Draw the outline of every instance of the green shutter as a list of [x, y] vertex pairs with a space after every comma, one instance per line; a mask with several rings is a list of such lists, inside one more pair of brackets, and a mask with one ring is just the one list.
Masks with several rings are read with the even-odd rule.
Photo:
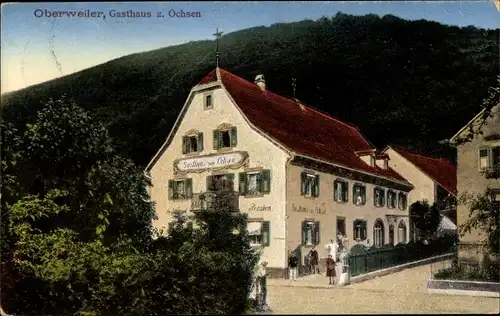
[[216, 150], [219, 148], [219, 138], [220, 132], [218, 130], [214, 130], [213, 133], [213, 149]]
[[206, 191], [212, 191], [213, 189], [213, 176], [207, 176], [207, 180]]
[[301, 195], [305, 195], [306, 189], [306, 180], [307, 176], [305, 172], [302, 172], [301, 175]]
[[356, 191], [357, 185], [353, 185], [352, 196], [352, 200], [353, 204], [356, 204]]
[[237, 129], [236, 127], [232, 127], [231, 130], [231, 147], [236, 147], [237, 145]]
[[192, 198], [193, 193], [192, 188], [192, 179], [187, 179], [185, 180], [186, 192], [186, 197], [187, 199]]
[[198, 151], [201, 152], [205, 149], [204, 148], [203, 133], [199, 133], [198, 136]]
[[343, 202], [348, 202], [348, 196], [349, 192], [348, 187], [348, 183], [346, 182], [342, 182], [342, 194]]
[[315, 222], [315, 226], [314, 237], [315, 238], [314, 243], [316, 245], [320, 244], [320, 222], [318, 221], [319, 222]]
[[357, 220], [354, 220], [353, 223], [353, 241], [356, 240], [356, 228]]
[[306, 223], [304, 220], [302, 223], [302, 228], [301, 232], [302, 238], [302, 245], [306, 245]]
[[373, 198], [374, 206], [377, 206], [377, 198], [376, 191], [377, 193], [377, 188], [374, 188], [373, 191]]
[[262, 224], [262, 245], [266, 247], [270, 245], [270, 222], [268, 221], [263, 221]]
[[500, 164], [500, 147], [497, 146], [492, 148], [492, 166], [494, 166], [498, 164]]
[[270, 183], [271, 177], [270, 170], [266, 170], [268, 169], [262, 171], [262, 193], [266, 194], [269, 193], [270, 193]]
[[173, 199], [174, 184], [174, 180], [169, 180], [168, 183], [168, 199], [171, 200]]
[[187, 136], [183, 136], [182, 139], [182, 153], [185, 154], [187, 153]]
[[319, 175], [317, 175], [315, 176], [314, 191], [314, 196], [317, 197], [319, 196], [319, 194], [320, 186], [319, 188], [320, 183], [320, 179]]
[[363, 205], [367, 204], [366, 203], [366, 188], [365, 186], [361, 186], [361, 190]]
[[231, 191], [235, 191], [234, 188], [234, 174], [232, 173], [228, 174], [226, 174], [226, 176], [231, 185]]
[[246, 193], [246, 187], [247, 189], [246, 180], [247, 180], [246, 173], [244, 172], [240, 172], [239, 175], [239, 194], [241, 195], [245, 195]]
[[382, 195], [381, 193], [382, 199], [382, 201], [381, 206], [385, 206], [386, 204], [386, 190], [384, 190], [386, 189], [382, 190]]

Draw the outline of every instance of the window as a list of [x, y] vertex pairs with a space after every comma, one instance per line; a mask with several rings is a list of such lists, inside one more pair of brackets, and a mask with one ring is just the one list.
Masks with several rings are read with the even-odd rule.
[[207, 108], [212, 108], [213, 104], [212, 103], [212, 95], [210, 94], [206, 94], [208, 95], [205, 95], [204, 103], [204, 107]]
[[320, 242], [320, 222], [309, 221], [306, 221], [302, 222], [302, 244], [306, 246], [318, 245]]
[[379, 188], [374, 188], [374, 205], [378, 207], [381, 207], [385, 205], [385, 189]]
[[390, 190], [388, 191], [387, 192], [387, 207], [390, 208], [396, 208], [397, 201], [396, 198], [396, 192]]
[[479, 149], [479, 169], [483, 169], [490, 168], [500, 163], [500, 146], [494, 146], [496, 147], [483, 148]]
[[304, 172], [302, 172], [301, 175], [301, 194], [302, 196], [313, 197], [318, 197], [319, 195], [319, 175], [315, 175]]
[[229, 129], [214, 130], [213, 134], [214, 138], [213, 142], [213, 146], [216, 151], [218, 149], [229, 148], [237, 146], [237, 129], [236, 127], [232, 127]]
[[354, 184], [353, 189], [353, 203], [356, 205], [365, 205], [366, 203], [366, 190], [365, 186], [358, 184]]
[[398, 195], [398, 208], [401, 210], [406, 210], [407, 206], [407, 195], [405, 193], [399, 192]]
[[270, 193], [270, 170], [265, 169], [259, 172], [245, 172], [239, 173], [239, 189], [240, 195], [261, 195]]
[[169, 199], [171, 200], [175, 200], [188, 199], [192, 197], [192, 179], [186, 179], [182, 180], [169, 180], [168, 185], [168, 189]]
[[374, 232], [373, 230], [374, 238], [374, 246], [378, 247], [382, 247], [384, 244], [384, 229], [383, 222], [379, 219], [377, 219], [374, 225]]
[[353, 223], [353, 240], [360, 240], [358, 241], [366, 240], [367, 238], [367, 231], [366, 226], [367, 228], [367, 222], [364, 220], [355, 220]]
[[401, 221], [398, 226], [398, 243], [406, 243], [406, 226], [404, 222], [402, 221]]
[[340, 180], [335, 180], [334, 183], [334, 200], [338, 202], [347, 202], [348, 200], [348, 184], [346, 181]]
[[203, 133], [199, 133], [195, 135], [184, 136], [183, 139], [183, 154], [191, 153], [196, 152], [202, 152], [203, 150]]
[[234, 174], [224, 174], [220, 175], [216, 175], [208, 176], [207, 179], [207, 191], [223, 191], [227, 192], [230, 191], [234, 191]]
[[249, 237], [251, 246], [269, 246], [270, 242], [270, 221], [249, 221], [247, 225], [247, 230]]

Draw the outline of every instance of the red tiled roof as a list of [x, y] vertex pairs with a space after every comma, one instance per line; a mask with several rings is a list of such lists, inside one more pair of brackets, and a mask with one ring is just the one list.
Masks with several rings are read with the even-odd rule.
[[208, 83], [217, 81], [216, 70], [212, 71], [201, 80], [198, 84], [199, 85], [204, 84], [208, 84]]
[[430, 178], [436, 182], [449, 192], [455, 195], [457, 194], [457, 170], [455, 165], [448, 161], [443, 159], [430, 157], [411, 152], [405, 149], [399, 147], [389, 146], [392, 148], [430, 177]]
[[[387, 178], [405, 182], [409, 182], [392, 169], [386, 170], [368, 165], [357, 156], [356, 152], [375, 150], [361, 134], [357, 128], [294, 100], [280, 96], [268, 90], [263, 91], [254, 83], [241, 78], [223, 69], [219, 68], [222, 83], [249, 121], [269, 136], [297, 154], [336, 164], [357, 170], [374, 174]], [[215, 69], [199, 83], [206, 84], [209, 77], [212, 81], [216, 81]]]

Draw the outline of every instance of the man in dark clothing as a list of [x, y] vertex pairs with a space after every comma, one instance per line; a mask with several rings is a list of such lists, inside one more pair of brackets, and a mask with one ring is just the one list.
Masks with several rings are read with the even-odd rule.
[[313, 274], [317, 273], [320, 274], [319, 267], [318, 268], [319, 260], [319, 256], [317, 251], [316, 251], [314, 246], [313, 246], [309, 253], [309, 255], [311, 259], [312, 272]]
[[295, 253], [292, 252], [289, 258], [289, 262], [290, 278], [291, 280], [296, 281], [297, 273], [298, 262], [298, 258], [296, 257]]

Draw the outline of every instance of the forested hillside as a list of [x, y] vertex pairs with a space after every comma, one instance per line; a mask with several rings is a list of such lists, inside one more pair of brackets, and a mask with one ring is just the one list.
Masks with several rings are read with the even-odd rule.
[[[391, 143], [429, 154], [449, 156], [450, 151], [437, 144], [439, 140], [450, 137], [476, 114], [489, 86], [494, 86], [499, 67], [499, 55], [498, 30], [485, 30], [472, 27], [460, 28], [427, 21], [408, 21], [389, 15], [382, 17], [375, 15], [355, 16], [339, 13], [333, 17], [247, 29], [222, 36], [220, 40], [221, 67], [249, 80], [259, 73], [265, 74], [268, 88], [282, 95], [292, 96], [291, 78], [297, 78], [297, 98], [311, 105], [359, 127], [363, 134], [379, 148]], [[108, 126], [119, 150], [140, 164], [146, 165], [168, 134], [192, 86], [215, 67], [215, 42], [206, 40], [126, 56], [79, 72], [2, 96], [3, 118], [21, 125], [49, 98], [59, 98], [63, 93], [74, 99], [79, 105], [93, 113]]]

